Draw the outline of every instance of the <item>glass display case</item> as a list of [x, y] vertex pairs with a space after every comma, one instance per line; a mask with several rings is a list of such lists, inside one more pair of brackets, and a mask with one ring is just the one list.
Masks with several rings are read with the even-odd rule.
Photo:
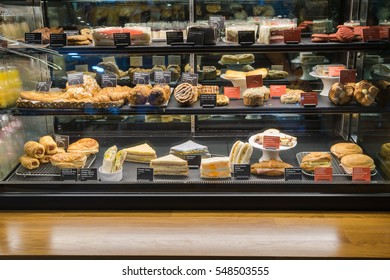
[[[9, 42], [8, 49], [1, 50], [0, 89], [1, 120], [0, 147], [0, 209], [284, 209], [295, 210], [388, 210], [390, 203], [390, 132], [389, 127], [390, 59], [388, 30], [386, 26], [388, 16], [378, 10], [374, 19], [366, 17], [368, 11], [377, 5], [376, 1], [315, 1], [317, 14], [304, 12], [312, 9], [306, 1], [152, 1], [52, 1], [46, 0], [33, 7], [42, 9], [41, 25], [29, 25], [29, 30], [59, 27], [68, 34], [68, 45], [59, 47], [44, 45], [43, 49]], [[205, 44], [209, 15], [225, 17], [226, 28], [219, 28], [215, 44]], [[131, 44], [127, 46], [96, 44], [97, 40], [115, 40], [104, 36], [130, 32]], [[233, 32], [254, 31], [255, 41], [249, 44], [227, 39]], [[202, 32], [202, 42], [187, 43], [187, 25], [205, 28]], [[358, 21], [379, 33], [379, 38], [365, 42], [362, 29], [349, 26]], [[167, 44], [161, 30], [183, 32], [184, 41], [177, 44]], [[288, 34], [289, 29], [300, 31], [300, 42], [273, 41], [272, 37]], [[275, 23], [276, 29], [268, 28], [268, 43], [261, 42], [263, 20]], [[133, 44], [137, 37], [150, 38], [147, 44]], [[16, 66], [20, 77], [8, 73]], [[12, 88], [19, 98], [14, 100], [9, 96]], [[294, 24], [285, 30], [283, 19]], [[256, 30], [244, 30], [249, 25], [256, 25]], [[353, 32], [350, 41], [343, 32]]]

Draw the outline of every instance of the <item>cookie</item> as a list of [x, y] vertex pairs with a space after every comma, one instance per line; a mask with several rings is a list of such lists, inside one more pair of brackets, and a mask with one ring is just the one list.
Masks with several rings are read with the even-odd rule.
[[224, 95], [219, 95], [221, 94], [217, 95], [217, 106], [224, 106], [228, 105], [230, 100], [229, 97], [228, 97]]

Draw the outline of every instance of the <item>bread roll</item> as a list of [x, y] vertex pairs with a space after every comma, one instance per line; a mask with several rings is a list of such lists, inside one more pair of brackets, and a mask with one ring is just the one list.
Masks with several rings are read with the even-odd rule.
[[355, 84], [355, 90], [354, 94], [355, 98], [361, 105], [366, 106], [370, 106], [375, 100], [375, 98], [379, 92], [379, 89], [371, 84], [370, 82], [363, 80]]
[[27, 169], [32, 170], [38, 168], [40, 165], [40, 161], [38, 159], [34, 158], [31, 157], [27, 155], [24, 155], [20, 157], [20, 162], [23, 167]]
[[368, 167], [372, 172], [375, 168], [374, 160], [370, 157], [366, 155], [360, 154], [350, 154], [352, 155], [347, 155], [342, 158], [341, 159], [341, 165], [345, 171], [349, 174], [352, 174], [354, 166], [355, 167]]
[[326, 152], [312, 152], [303, 157], [301, 163], [300, 167], [304, 170], [306, 171], [313, 172], [316, 167], [330, 167], [331, 165], [331, 161], [332, 159], [330, 154]]
[[353, 143], [338, 143], [334, 145], [333, 145], [330, 149], [332, 153], [333, 154], [338, 158], [340, 159], [345, 156], [347, 155], [354, 154], [362, 154], [363, 152], [360, 146], [357, 145]]
[[53, 138], [49, 135], [45, 135], [47, 136], [44, 136], [39, 139], [39, 143], [44, 146], [45, 150], [45, 154], [51, 155], [57, 153], [57, 148], [58, 148], [56, 143]]
[[27, 155], [33, 158], [34, 158], [38, 159], [43, 157], [45, 153], [45, 147], [39, 143], [34, 141], [28, 141], [24, 146], [24, 150]]
[[383, 159], [387, 161], [389, 161], [390, 159], [390, 143], [386, 143], [382, 145], [380, 151], [379, 156]]
[[228, 79], [245, 79], [246, 77], [246, 73], [241, 71], [229, 70], [227, 70], [225, 74], [225, 77]]

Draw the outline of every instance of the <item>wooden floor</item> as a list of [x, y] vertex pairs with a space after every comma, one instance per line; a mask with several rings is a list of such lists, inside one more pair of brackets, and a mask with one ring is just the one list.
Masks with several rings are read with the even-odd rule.
[[151, 257], [155, 256], [170, 257], [249, 257], [272, 258], [276, 257], [355, 258], [390, 258], [390, 213], [306, 213], [264, 212], [0, 212], [0, 257], [31, 256], [122, 256]]

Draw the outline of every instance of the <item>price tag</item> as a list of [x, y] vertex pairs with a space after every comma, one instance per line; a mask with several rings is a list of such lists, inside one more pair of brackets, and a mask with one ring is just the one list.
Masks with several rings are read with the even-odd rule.
[[314, 107], [318, 105], [318, 94], [315, 92], [302, 92], [301, 95], [301, 99], [300, 104], [305, 107], [314, 106]]
[[363, 29], [363, 40], [364, 42], [368, 42], [379, 41], [380, 39], [379, 29], [375, 28], [370, 28], [368, 29]]
[[250, 165], [248, 164], [234, 164], [233, 167], [233, 177], [239, 179], [249, 179], [250, 177]]
[[130, 66], [133, 67], [141, 67], [143, 64], [143, 57], [137, 56], [132, 56], [134, 57], [130, 57]]
[[153, 55], [152, 60], [153, 65], [162, 66], [160, 65], [165, 65], [165, 56], [154, 56]]
[[53, 47], [62, 47], [67, 45], [67, 35], [64, 33], [60, 33], [62, 34], [50, 34], [50, 46]]
[[83, 77], [83, 73], [69, 73], [71, 74], [67, 74], [68, 82], [69, 85], [82, 85], [84, 82]]
[[299, 29], [292, 29], [288, 30], [284, 30], [283, 37], [284, 35], [284, 43], [289, 44], [299, 44], [301, 41], [301, 30]]
[[371, 171], [369, 167], [354, 167], [352, 170], [352, 180], [355, 181], [361, 181], [370, 182], [371, 180]]
[[241, 45], [251, 45], [255, 43], [255, 31], [238, 31], [238, 43]]
[[272, 136], [264, 135], [263, 140], [263, 148], [268, 149], [276, 150], [280, 148], [280, 137], [278, 136]]
[[109, 87], [116, 87], [117, 85], [117, 76], [114, 74], [102, 74], [101, 77], [101, 86], [102, 88]]
[[172, 83], [171, 82], [171, 72], [169, 71], [155, 71], [154, 74], [154, 79], [155, 83], [166, 84]]
[[188, 34], [187, 38], [187, 42], [192, 43], [194, 43], [196, 45], [203, 45], [204, 43], [204, 32], [194, 31], [190, 31]]
[[262, 75], [249, 75], [251, 76], [246, 76], [246, 82], [247, 88], [263, 87], [263, 79]]
[[230, 98], [233, 99], [231, 98], [235, 99], [239, 99], [240, 97], [240, 87], [224, 87], [224, 95], [225, 95]]
[[223, 16], [211, 16], [213, 15], [209, 16], [209, 25], [218, 29], [224, 29], [225, 27], [225, 17]]
[[114, 41], [114, 45], [117, 47], [122, 47], [129, 46], [131, 43], [130, 33], [114, 33], [113, 35]]
[[328, 69], [329, 76], [333, 77], [340, 76], [340, 72], [341, 70], [345, 70], [345, 67], [343, 66], [329, 66]]
[[332, 172], [332, 167], [316, 167], [314, 171], [314, 181], [329, 181], [331, 182], [333, 177]]
[[78, 173], [77, 174], [77, 169], [61, 169], [61, 180], [64, 181], [77, 181], [77, 177]]
[[65, 135], [54, 134], [53, 138], [56, 143], [58, 147], [64, 148], [66, 151], [69, 145], [69, 136]]
[[137, 168], [137, 181], [144, 180], [149, 181], [153, 181], [153, 174], [154, 176], [153, 168]]
[[36, 91], [39, 92], [49, 92], [52, 85], [52, 81], [41, 81], [40, 83], [39, 81], [36, 87]]
[[186, 154], [185, 159], [188, 163], [189, 168], [192, 169], [198, 169], [201, 163], [201, 155], [187, 155]]
[[198, 84], [198, 74], [196, 73], [183, 73], [182, 76], [182, 83], [188, 83], [194, 86], [197, 86]]
[[42, 44], [42, 33], [38, 32], [36, 33], [25, 33], [25, 43], [30, 44]]
[[181, 65], [181, 56], [179, 55], [168, 55], [168, 64], [171, 65]]
[[200, 105], [205, 108], [214, 108], [216, 106], [216, 102], [217, 98], [216, 94], [201, 94], [200, 97]]
[[75, 71], [78, 72], [88, 72], [88, 65], [86, 64], [82, 64], [84, 65], [75, 65]]
[[285, 181], [292, 181], [297, 180], [301, 181], [302, 179], [302, 169], [300, 168], [285, 168]]
[[282, 95], [286, 93], [286, 85], [270, 85], [270, 97], [273, 98], [280, 98], [281, 96]]
[[[166, 32], [166, 36], [167, 44], [170, 45], [173, 43], [184, 43], [183, 32], [181, 31], [175, 31], [173, 32]], [[171, 64], [170, 62], [169, 64]]]
[[84, 169], [80, 169], [80, 181], [97, 181], [97, 168], [82, 168]]
[[150, 75], [149, 73], [135, 72], [133, 78], [133, 83], [136, 84], [149, 84], [150, 82]]
[[340, 83], [346, 84], [347, 83], [355, 83], [356, 81], [356, 70], [354, 69], [348, 69], [346, 70], [340, 70]]

